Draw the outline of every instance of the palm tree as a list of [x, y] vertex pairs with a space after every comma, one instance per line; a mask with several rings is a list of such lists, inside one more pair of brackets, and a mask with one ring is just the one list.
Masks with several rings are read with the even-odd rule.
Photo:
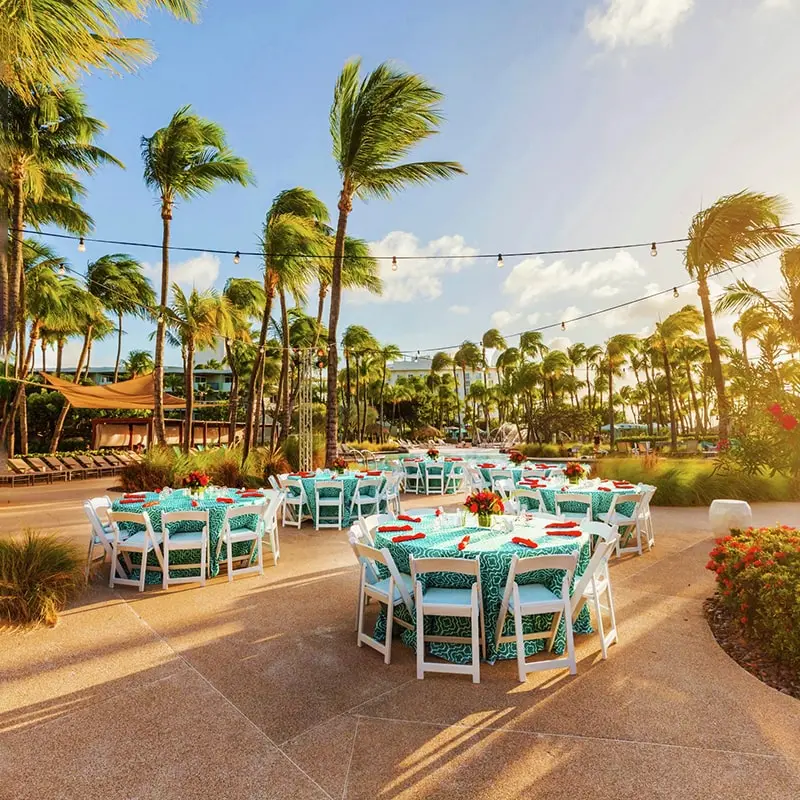
[[360, 325], [351, 325], [345, 331], [342, 338], [342, 346], [345, 353], [346, 365], [346, 393], [345, 418], [349, 425], [351, 413], [350, 362], [351, 357], [354, 362], [356, 418], [355, 425], [355, 431], [357, 435], [361, 427], [360, 402], [360, 362], [371, 352], [376, 352], [379, 348], [378, 342], [368, 329]]
[[609, 400], [610, 445], [613, 449], [615, 441], [615, 424], [613, 376], [619, 373], [627, 357], [636, 348], [637, 337], [632, 334], [617, 334], [606, 340], [604, 351], [604, 359], [607, 372]]
[[431, 373], [436, 374], [440, 374], [449, 369], [453, 370], [454, 390], [456, 406], [456, 414], [459, 428], [458, 439], [461, 440], [461, 430], [462, 426], [461, 409], [458, 392], [456, 373], [456, 367], [452, 357], [446, 352], [441, 351], [434, 354], [431, 361]]
[[[497, 328], [491, 328], [484, 333], [481, 340], [484, 378], [483, 383], [487, 390], [489, 386], [488, 375], [488, 362], [486, 356], [486, 349], [493, 349], [498, 351], [498, 358], [507, 347], [507, 343], [505, 339]], [[489, 431], [489, 422], [488, 403], [484, 401], [484, 419], [486, 432], [488, 437]], [[484, 400], [489, 397], [485, 394]]]
[[[567, 348], [566, 352], [570, 362], [570, 369], [573, 380], [577, 380], [575, 373], [576, 368], [579, 367], [586, 362], [587, 349], [584, 343], [575, 343]], [[579, 404], [576, 390], [574, 394], [575, 407], [578, 408]], [[588, 373], [587, 375], [587, 392], [588, 390]]]
[[379, 401], [380, 407], [380, 440], [383, 441], [385, 420], [384, 411], [384, 398], [387, 376], [387, 369], [388, 363], [398, 360], [402, 357], [402, 353], [396, 345], [392, 344], [387, 344], [380, 347], [378, 354], [378, 358], [381, 365], [381, 375]]
[[141, 142], [145, 184], [159, 194], [162, 228], [162, 263], [159, 314], [157, 320], [154, 361], [154, 425], [156, 440], [161, 445], [166, 444], [163, 401], [164, 387], [164, 347], [169, 287], [169, 263], [170, 229], [175, 201], [179, 199], [187, 200], [211, 191], [220, 183], [238, 183], [245, 186], [253, 182], [253, 176], [245, 160], [233, 154], [227, 145], [224, 130], [217, 124], [191, 113], [190, 105], [177, 110], [167, 126], [159, 129], [150, 137], [142, 137]]
[[127, 254], [113, 254], [103, 256], [88, 265], [87, 272], [87, 286], [90, 293], [97, 297], [106, 309], [116, 314], [118, 323], [117, 328], [118, 334], [117, 351], [115, 360], [114, 383], [118, 380], [122, 348], [123, 332], [122, 324], [124, 315], [146, 318], [152, 315], [152, 310], [156, 302], [155, 294], [149, 281], [144, 274], [140, 262]]
[[666, 381], [666, 386], [670, 419], [671, 445], [673, 453], [677, 450], [677, 425], [675, 399], [673, 385], [671, 360], [672, 352], [681, 337], [691, 333], [696, 333], [702, 323], [702, 315], [694, 305], [688, 305], [670, 315], [665, 319], [655, 324], [654, 343], [660, 353]]
[[726, 393], [719, 347], [715, 329], [707, 279], [719, 272], [763, 256], [773, 250], [787, 248], [795, 241], [796, 235], [779, 227], [782, 215], [786, 212], [786, 202], [779, 196], [773, 196], [744, 190], [734, 194], [722, 197], [711, 206], [694, 215], [689, 231], [689, 242], [683, 259], [688, 273], [697, 283], [703, 314], [712, 372], [716, 389], [720, 439], [728, 440], [730, 411]]
[[128, 353], [128, 357], [122, 363], [123, 372], [128, 380], [151, 373], [154, 365], [152, 357], [149, 351], [143, 350], [133, 350]]
[[336, 400], [338, 365], [337, 341], [342, 287], [342, 271], [348, 219], [354, 197], [365, 199], [371, 196], [386, 198], [410, 184], [424, 184], [436, 179], [449, 178], [465, 171], [457, 162], [402, 162], [414, 146], [438, 132], [441, 115], [437, 107], [443, 96], [419, 76], [404, 72], [385, 62], [361, 80], [361, 59], [353, 59], [346, 63], [336, 83], [330, 117], [330, 125], [334, 154], [342, 180], [338, 206], [338, 214], [331, 279], [331, 299], [329, 316], [326, 436], [326, 463], [330, 464], [335, 457], [337, 445], [337, 405]]
[[195, 351], [213, 347], [220, 329], [224, 326], [219, 319], [224, 312], [224, 306], [216, 293], [210, 290], [198, 292], [194, 287], [188, 297], [176, 282], [172, 286], [173, 303], [168, 311], [167, 322], [174, 343], [180, 346], [184, 359], [184, 367], [186, 399], [185, 432], [183, 446], [184, 451], [188, 453], [193, 444], [194, 376]]
[[566, 353], [560, 350], [551, 350], [545, 356], [542, 362], [542, 370], [544, 381], [544, 388], [543, 397], [546, 401], [547, 393], [546, 389], [548, 378], [550, 382], [551, 396], [554, 404], [558, 401], [556, 389], [558, 380], [570, 367], [570, 361]]
[[598, 369], [600, 361], [603, 355], [603, 348], [598, 345], [591, 345], [586, 350], [584, 357], [586, 368], [587, 400], [587, 404], [590, 410], [593, 410], [594, 404], [592, 393], [592, 385], [590, 375], [590, 368]]
[[[474, 343], [465, 340], [453, 356], [453, 368], [455, 373], [455, 366], [461, 368], [462, 378], [462, 392], [464, 400], [464, 406], [466, 411], [467, 388], [466, 383], [466, 373], [467, 369], [476, 370], [482, 366], [482, 356], [480, 348]], [[459, 428], [459, 442], [462, 438], [461, 431]]]
[[541, 358], [550, 350], [544, 342], [542, 333], [538, 331], [527, 331], [521, 334], [519, 347], [520, 353], [533, 359]]

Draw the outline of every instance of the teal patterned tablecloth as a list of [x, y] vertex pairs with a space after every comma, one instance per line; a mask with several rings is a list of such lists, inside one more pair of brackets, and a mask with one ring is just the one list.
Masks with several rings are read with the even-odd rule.
[[[580, 551], [575, 578], [583, 574], [592, 555], [588, 534], [577, 537], [545, 535], [543, 524], [517, 527], [511, 534], [500, 530], [473, 527], [437, 528], [435, 516], [425, 516], [420, 523], [412, 524], [413, 532], [424, 532], [427, 538], [401, 543], [391, 542], [394, 533], [376, 533], [376, 546], [389, 550], [400, 572], [410, 574], [409, 557], [448, 557], [477, 559], [480, 564], [481, 589], [486, 626], [487, 661], [516, 658], [516, 644], [512, 642], [496, 645], [495, 629], [513, 555], [521, 557], [564, 554]], [[425, 617], [426, 635], [469, 636], [469, 620], [455, 617]], [[471, 663], [471, 646], [451, 643], [429, 643], [428, 647], [433, 655], [455, 663]], [[563, 572], [543, 570], [518, 576], [519, 583], [543, 583], [560, 597]], [[472, 581], [471, 577], [442, 573], [433, 573], [421, 576], [424, 586], [469, 587]], [[524, 633], [548, 630], [552, 622], [552, 614], [523, 618]], [[585, 605], [574, 622], [575, 633], [589, 633], [593, 631], [588, 609]], [[386, 610], [382, 607], [375, 629], [375, 639], [385, 641]], [[566, 640], [565, 626], [562, 620], [554, 644], [553, 652], [564, 653]], [[544, 649], [547, 640], [539, 639], [525, 642], [526, 655], [530, 656]], [[513, 536], [529, 537], [539, 545], [537, 549], [516, 545], [510, 541]], [[402, 629], [401, 640], [413, 649], [416, 645], [415, 631]], [[513, 617], [507, 617], [503, 630], [504, 635], [513, 634]], [[413, 622], [404, 605], [397, 607], [397, 616]], [[457, 546], [465, 535], [471, 536], [466, 548], [460, 551]]]
[[[641, 490], [634, 488], [611, 488], [608, 492], [596, 488], [592, 489], [581, 488], [577, 485], [568, 485], [563, 491], [569, 493], [590, 495], [592, 502], [592, 520], [599, 520], [599, 515], [605, 513], [609, 510], [614, 496], [628, 494], [637, 493]], [[555, 496], [563, 489], [547, 488], [540, 488], [541, 495], [546, 507], [544, 511], [555, 514]], [[566, 503], [561, 509], [568, 513], [581, 513], [586, 510], [584, 505]], [[624, 514], [633, 513], [634, 503], [624, 503], [617, 506], [617, 510]], [[527, 498], [521, 498], [523, 506], [529, 507], [530, 503]]]
[[[265, 502], [264, 498], [240, 498], [233, 489], [218, 490], [220, 496], [231, 497], [235, 503], [218, 502], [211, 492], [197, 498], [197, 507], [192, 506], [192, 499], [185, 490], [176, 490], [164, 498], [153, 492], [145, 493], [145, 500], [140, 503], [122, 503], [121, 498], [114, 501], [112, 507], [114, 511], [138, 513], [146, 512], [155, 531], [162, 531], [161, 516], [162, 512], [209, 510], [209, 550], [208, 557], [209, 573], [212, 578], [219, 574], [219, 561], [217, 557], [217, 546], [223, 527], [227, 508], [233, 506], [252, 505], [259, 502]], [[170, 578], [197, 576], [199, 569], [179, 569], [180, 563], [197, 564], [199, 559], [197, 550], [176, 550], [170, 552]], [[162, 580], [161, 570], [155, 552], [148, 555], [146, 584], [160, 584]], [[254, 527], [258, 518], [253, 514], [237, 518], [233, 523], [232, 528]], [[170, 532], [187, 532], [201, 529], [199, 525], [190, 521], [170, 525]], [[233, 543], [232, 551], [234, 556], [247, 554], [252, 545], [247, 542]], [[138, 579], [140, 559], [139, 554], [131, 554], [131, 561], [135, 568], [128, 577]], [[143, 508], [143, 503], [158, 501], [157, 505]], [[224, 546], [219, 557], [225, 558]], [[131, 525], [127, 523], [120, 527], [128, 529]]]
[[[504, 466], [499, 464], [492, 468], [484, 467], [479, 467], [481, 474], [486, 482], [491, 486], [491, 472], [495, 469], [500, 469], [512, 472], [514, 483], [517, 484], [521, 479], [527, 475], [531, 475], [533, 470], [531, 468], [525, 469], [521, 467]], [[550, 467], [536, 472], [545, 472], [544, 478], [550, 478], [553, 474], [561, 472], [562, 467]]]
[[[409, 461], [409, 463], [415, 463], [419, 466], [422, 477], [419, 486], [419, 494], [423, 494], [438, 495], [442, 493], [438, 490], [433, 488], [429, 493], [424, 490], [428, 465], [444, 466], [443, 481], [445, 486], [450, 475], [455, 467], [460, 467], [463, 471], [464, 461], [444, 461], [440, 459], [432, 460], [427, 458], [420, 461]], [[455, 489], [451, 486], [446, 493], [454, 493]], [[403, 467], [405, 472], [405, 464], [407, 460], [403, 460]]]
[[[350, 510], [353, 497], [360, 478], [356, 475], [362, 475], [366, 478], [382, 480], [379, 491], [383, 490], [385, 479], [381, 476], [368, 476], [364, 473], [349, 474], [323, 473], [307, 478], [301, 478], [308, 502], [309, 510], [313, 521], [315, 517], [316, 505], [315, 484], [317, 480], [330, 481], [342, 481], [344, 492], [344, 499], [343, 528], [349, 527], [352, 523]], [[335, 509], [323, 506], [321, 510], [320, 518], [321, 522], [337, 518]], [[320, 491], [320, 497], [331, 497], [336, 495], [336, 489], [328, 488]], [[386, 504], [381, 502], [380, 511], [385, 511]]]

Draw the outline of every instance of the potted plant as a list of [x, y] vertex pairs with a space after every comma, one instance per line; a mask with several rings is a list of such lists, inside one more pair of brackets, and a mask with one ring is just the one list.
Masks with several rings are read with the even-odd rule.
[[584, 468], [579, 462], [569, 462], [564, 469], [564, 473], [571, 484], [576, 484], [584, 477]]
[[516, 450], [512, 450], [509, 454], [509, 459], [514, 465], [518, 466], [528, 459], [522, 452]]
[[343, 457], [339, 456], [334, 459], [332, 463], [332, 467], [338, 474], [342, 474], [347, 468], [347, 461]]
[[433, 448], [428, 449], [427, 452], [428, 457], [432, 459], [432, 460], [436, 460], [437, 459], [439, 455], [439, 451], [435, 448], [431, 447]]
[[191, 495], [194, 496], [199, 495], [205, 487], [209, 484], [210, 480], [209, 476], [204, 472], [199, 470], [194, 470], [183, 478], [183, 486], [189, 489]]
[[475, 491], [466, 498], [464, 505], [470, 513], [477, 515], [479, 527], [491, 527], [492, 521], [492, 516], [504, 513], [504, 505], [501, 497], [496, 493], [489, 491], [484, 490], [480, 491]]

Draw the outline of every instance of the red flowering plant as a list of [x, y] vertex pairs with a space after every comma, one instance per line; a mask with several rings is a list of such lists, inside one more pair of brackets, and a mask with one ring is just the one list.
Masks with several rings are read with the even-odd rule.
[[509, 459], [513, 464], [518, 465], [522, 463], [527, 460], [527, 457], [519, 451], [513, 450], [509, 454]]
[[486, 526], [491, 523], [491, 517], [494, 515], [499, 515], [504, 513], [504, 504], [500, 494], [486, 490], [479, 491], [475, 491], [466, 498], [464, 505], [469, 512], [478, 516], [479, 524]]
[[439, 455], [439, 451], [435, 448], [431, 448], [427, 450], [427, 454], [431, 459], [436, 460], [437, 459]]
[[205, 472], [198, 470], [193, 470], [183, 478], [182, 482], [184, 487], [194, 490], [204, 488], [209, 484], [210, 480], [209, 476]]
[[346, 460], [340, 456], [333, 459], [332, 467], [337, 473], [341, 473], [346, 470], [348, 465]]
[[732, 530], [731, 534], [717, 539], [706, 567], [716, 575], [718, 593], [723, 606], [740, 621], [746, 636], [755, 639], [776, 659], [791, 666], [800, 667], [800, 540], [800, 533], [790, 526], [777, 526]]
[[564, 475], [572, 482], [576, 482], [584, 477], [584, 466], [577, 462], [568, 462], [564, 469]]

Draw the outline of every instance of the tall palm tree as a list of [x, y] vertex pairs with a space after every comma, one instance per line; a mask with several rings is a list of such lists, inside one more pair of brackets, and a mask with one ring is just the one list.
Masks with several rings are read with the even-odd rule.
[[113, 382], [118, 380], [123, 338], [123, 316], [128, 315], [143, 319], [151, 316], [156, 302], [155, 294], [149, 281], [143, 272], [141, 263], [130, 255], [120, 253], [102, 256], [87, 266], [87, 289], [100, 300], [104, 308], [116, 314], [118, 323], [117, 328], [118, 335]]
[[598, 345], [591, 345], [586, 350], [584, 357], [586, 368], [587, 400], [587, 404], [591, 411], [594, 406], [594, 402], [592, 394], [592, 384], [590, 376], [590, 369], [594, 368], [596, 371], [603, 356], [603, 348]]
[[219, 332], [225, 325], [220, 318], [225, 312], [225, 307], [216, 293], [211, 290], [200, 292], [193, 288], [188, 296], [183, 291], [177, 283], [172, 283], [173, 302], [167, 313], [167, 325], [172, 335], [174, 343], [179, 345], [184, 357], [184, 368], [186, 399], [185, 430], [183, 449], [187, 454], [193, 444], [194, 376], [195, 355], [197, 351], [213, 347]]
[[462, 426], [461, 409], [458, 392], [455, 363], [450, 355], [443, 350], [434, 354], [431, 360], [431, 373], [436, 374], [440, 374], [449, 369], [453, 370], [454, 392], [456, 407], [456, 413], [459, 430], [458, 439], [461, 440], [461, 430]]
[[379, 414], [380, 436], [380, 440], [383, 441], [385, 420], [384, 409], [384, 399], [387, 377], [387, 368], [389, 363], [400, 359], [402, 354], [397, 345], [391, 344], [387, 344], [380, 347], [378, 354], [378, 358], [381, 365], [381, 375], [379, 399], [380, 410]]
[[143, 350], [133, 350], [128, 353], [127, 358], [122, 362], [123, 372], [127, 379], [131, 379], [148, 374], [153, 371], [153, 360], [149, 351]]
[[542, 358], [550, 350], [544, 342], [543, 336], [540, 331], [527, 331], [521, 334], [519, 347], [520, 353], [533, 359]]
[[636, 346], [637, 338], [634, 334], [615, 334], [606, 341], [604, 351], [604, 360], [607, 372], [609, 400], [610, 443], [613, 449], [615, 441], [615, 422], [613, 377], [619, 373], [628, 355], [633, 352]]
[[696, 333], [703, 321], [700, 311], [693, 305], [688, 305], [655, 324], [654, 343], [660, 353], [665, 376], [670, 420], [671, 444], [673, 453], [677, 450], [677, 426], [676, 411], [671, 362], [672, 352], [681, 337], [691, 333]]
[[[266, 215], [261, 238], [264, 266], [264, 304], [256, 358], [248, 387], [247, 411], [244, 441], [245, 458], [253, 442], [257, 410], [262, 407], [266, 345], [274, 300], [281, 290], [301, 295], [312, 276], [315, 259], [310, 257], [322, 255], [328, 243], [324, 225], [328, 218], [327, 207], [312, 191], [299, 186], [280, 192], [274, 199]], [[279, 398], [283, 393], [283, 379], [287, 378], [288, 362], [288, 350], [283, 350], [281, 362], [282, 380], [279, 380]]]
[[[476, 370], [482, 366], [482, 356], [480, 348], [473, 342], [465, 340], [453, 356], [454, 371], [456, 366], [461, 369], [462, 379], [462, 393], [464, 400], [465, 413], [467, 396], [466, 375], [467, 369]], [[459, 430], [459, 442], [462, 437], [461, 430]]]
[[708, 282], [708, 278], [721, 271], [765, 255], [773, 250], [787, 248], [796, 240], [796, 234], [779, 227], [787, 206], [783, 198], [744, 190], [734, 194], [721, 197], [711, 206], [694, 215], [689, 231], [689, 241], [684, 257], [685, 266], [690, 276], [697, 281], [703, 314], [712, 372], [716, 389], [720, 439], [728, 439], [730, 411], [726, 392], [719, 347], [713, 319]]
[[338, 204], [338, 214], [331, 279], [331, 297], [328, 331], [328, 360], [326, 438], [326, 463], [330, 464], [335, 457], [337, 445], [337, 423], [338, 325], [341, 303], [343, 258], [348, 219], [354, 197], [365, 199], [371, 196], [387, 198], [411, 184], [424, 184], [436, 179], [449, 178], [464, 172], [459, 163], [442, 161], [401, 163], [414, 146], [438, 132], [441, 115], [437, 107], [443, 96], [420, 76], [404, 72], [384, 62], [362, 80], [360, 58], [347, 61], [337, 80], [330, 115], [330, 125], [334, 154], [342, 181]]
[[[498, 351], [498, 358], [507, 347], [507, 343], [505, 339], [497, 328], [491, 328], [484, 333], [481, 339], [483, 370], [484, 377], [483, 381], [484, 387], [489, 388], [488, 373], [488, 363], [486, 355], [486, 349], [492, 349]], [[484, 402], [484, 420], [487, 437], [489, 433], [489, 423], [488, 402]], [[484, 394], [484, 400], [488, 399], [488, 394]]]
[[378, 342], [368, 329], [360, 325], [351, 325], [345, 331], [342, 338], [342, 346], [345, 353], [346, 363], [346, 394], [345, 417], [350, 423], [351, 406], [350, 361], [351, 357], [354, 362], [356, 419], [355, 424], [355, 431], [357, 435], [361, 426], [360, 405], [361, 373], [360, 369], [361, 363], [369, 354], [376, 352], [379, 348]]
[[[570, 362], [570, 369], [573, 380], [576, 380], [575, 370], [585, 363], [587, 351], [585, 344], [578, 342], [568, 347], [566, 352]], [[577, 391], [574, 392], [574, 399], [576, 408], [579, 407]], [[587, 376], [587, 392], [588, 390], [588, 374]]]
[[557, 402], [557, 382], [562, 375], [570, 369], [570, 361], [566, 353], [560, 350], [554, 350], [549, 351], [544, 357], [542, 364], [542, 371], [545, 382], [543, 396], [546, 400], [547, 392], [547, 382], [549, 379], [552, 400], [554, 404]]
[[157, 442], [162, 445], [166, 442], [163, 404], [164, 384], [164, 347], [169, 288], [169, 263], [170, 229], [175, 202], [179, 199], [188, 200], [211, 191], [220, 183], [238, 183], [245, 186], [254, 181], [246, 160], [234, 155], [227, 145], [225, 133], [221, 126], [192, 113], [189, 105], [177, 110], [166, 127], [158, 129], [151, 137], [142, 137], [141, 142], [145, 184], [159, 194], [162, 228], [162, 263], [159, 312], [157, 320], [154, 361], [154, 429]]

